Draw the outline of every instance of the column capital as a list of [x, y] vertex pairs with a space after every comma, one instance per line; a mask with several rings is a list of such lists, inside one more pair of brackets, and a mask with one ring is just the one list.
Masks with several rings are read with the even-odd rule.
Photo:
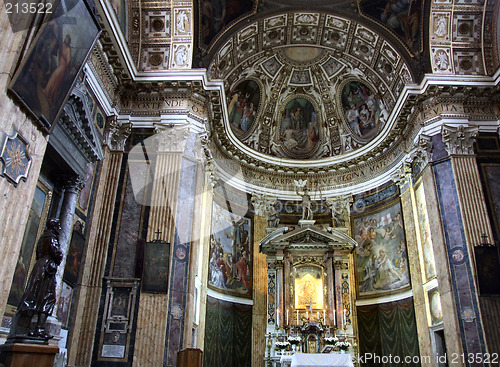
[[457, 154], [466, 155], [473, 155], [474, 153], [473, 145], [475, 141], [476, 137], [478, 133], [478, 127], [472, 127], [468, 126], [460, 125], [456, 127], [455, 126], [443, 125], [441, 131], [442, 135], [442, 139], [445, 144], [445, 149], [449, 155]]
[[155, 125], [155, 131], [156, 135], [154, 137], [156, 143], [158, 147], [158, 152], [184, 152], [186, 146], [187, 140], [191, 133], [190, 128], [188, 124], [171, 124], [167, 125]]
[[71, 192], [77, 194], [78, 194], [85, 185], [85, 182], [82, 176], [77, 174], [64, 174], [59, 176], [59, 183], [60, 187], [64, 189], [67, 192]]
[[129, 123], [118, 122], [116, 114], [112, 116], [108, 117], [106, 125], [107, 125], [104, 139], [104, 143], [107, 144], [112, 151], [123, 151], [125, 146], [125, 142], [130, 135], [132, 130], [132, 125]]
[[403, 161], [400, 166], [396, 171], [391, 178], [394, 183], [399, 186], [400, 192], [404, 192], [405, 191], [411, 186], [412, 180], [411, 174], [412, 172], [411, 167], [411, 163], [407, 161]]

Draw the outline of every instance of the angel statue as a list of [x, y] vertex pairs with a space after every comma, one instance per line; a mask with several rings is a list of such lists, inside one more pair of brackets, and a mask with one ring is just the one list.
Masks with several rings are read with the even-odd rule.
[[[312, 220], [313, 218], [313, 213], [311, 207], [311, 199], [309, 194], [309, 190], [305, 187], [307, 182], [307, 180], [294, 180], [297, 195], [299, 195], [302, 199], [302, 204], [301, 202], [302, 210], [302, 220]], [[299, 192], [299, 189], [302, 189], [302, 193]]]

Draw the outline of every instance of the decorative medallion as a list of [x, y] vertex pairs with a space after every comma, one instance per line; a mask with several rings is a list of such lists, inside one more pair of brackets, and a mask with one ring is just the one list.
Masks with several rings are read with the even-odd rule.
[[473, 322], [476, 317], [475, 313], [473, 309], [469, 307], [464, 307], [461, 312], [461, 318], [466, 322]]
[[454, 250], [451, 256], [454, 262], [458, 263], [462, 262], [465, 256], [463, 251], [460, 249], [456, 249], [458, 250]]
[[183, 310], [181, 306], [177, 304], [172, 306], [171, 315], [174, 319], [181, 319], [183, 316]]
[[0, 158], [3, 164], [3, 169], [1, 174], [14, 184], [17, 185], [21, 179], [26, 180], [31, 164], [31, 158], [29, 155], [28, 150], [29, 142], [17, 132], [12, 136], [6, 136], [2, 148]]
[[178, 247], [176, 250], [176, 257], [180, 260], [184, 260], [186, 257], [186, 250], [182, 247]]

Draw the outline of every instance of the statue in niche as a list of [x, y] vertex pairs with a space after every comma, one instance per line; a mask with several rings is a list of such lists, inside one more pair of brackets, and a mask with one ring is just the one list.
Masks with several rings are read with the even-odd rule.
[[279, 213], [275, 206], [276, 205], [269, 205], [267, 216], [268, 226], [270, 228], [277, 228], [280, 222]]
[[[35, 343], [40, 340], [46, 343], [52, 336], [46, 332], [46, 323], [48, 316], [52, 314], [56, 300], [56, 275], [57, 269], [63, 258], [63, 254], [60, 248], [59, 239], [61, 228], [59, 220], [55, 218], [50, 218], [44, 232], [37, 243], [36, 252], [36, 262], [30, 275], [24, 294], [13, 319], [11, 328], [8, 339], [21, 339], [27, 342], [31, 341]], [[36, 323], [32, 323], [32, 320], [35, 315], [38, 317]]]
[[[302, 210], [302, 220], [312, 220], [313, 218], [313, 214], [311, 205], [312, 205], [311, 199], [309, 194], [309, 190], [305, 187], [307, 180], [298, 180], [300, 181], [294, 180], [295, 182], [297, 196], [298, 194], [302, 199], [302, 204], [301, 202]], [[299, 189], [303, 188], [301, 189], [303, 189], [302, 193], [300, 193]]]

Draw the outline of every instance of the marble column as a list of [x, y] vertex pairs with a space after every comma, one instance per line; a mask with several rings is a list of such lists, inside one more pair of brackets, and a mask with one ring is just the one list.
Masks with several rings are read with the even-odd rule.
[[[62, 282], [66, 260], [69, 245], [72, 234], [75, 210], [78, 196], [79, 193], [83, 187], [84, 183], [82, 179], [79, 175], [66, 175], [61, 178], [64, 191], [59, 217], [61, 225], [61, 231], [59, 239], [62, 253], [63, 251], [63, 259], [58, 268], [56, 276], [57, 281], [56, 288], [56, 294], [58, 300], [59, 298], [62, 286]], [[57, 301], [56, 306], [53, 315], [57, 314]]]

